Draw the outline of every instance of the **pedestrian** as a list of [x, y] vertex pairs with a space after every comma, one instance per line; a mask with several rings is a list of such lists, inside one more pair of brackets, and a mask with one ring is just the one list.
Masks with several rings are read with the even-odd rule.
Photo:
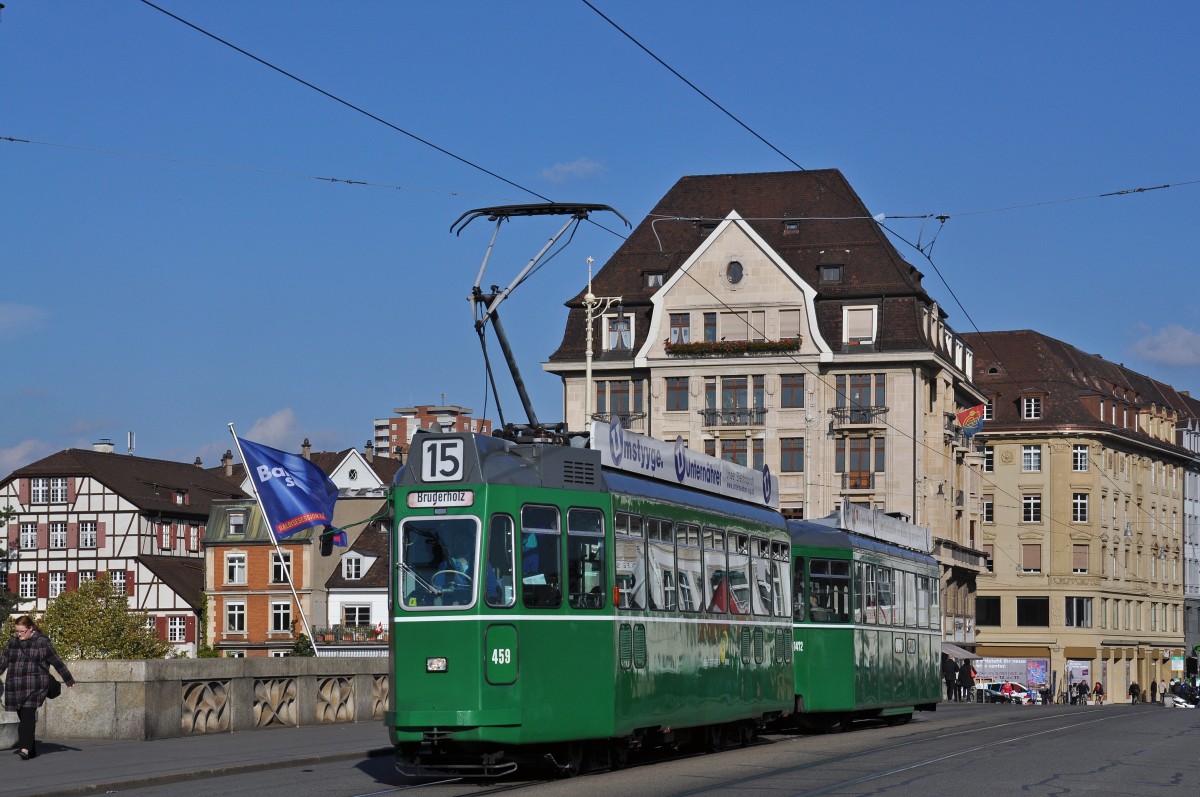
[[1161, 701], [1165, 706], [1167, 693], [1166, 686], [1165, 682], [1160, 679], [1159, 684], [1159, 693]]
[[7, 710], [18, 714], [18, 747], [21, 760], [33, 759], [37, 755], [35, 738], [37, 711], [46, 699], [50, 684], [49, 667], [53, 666], [69, 688], [75, 686], [75, 680], [47, 637], [42, 634], [31, 616], [23, 615], [15, 621], [15, 635], [0, 654], [0, 674], [7, 672], [4, 690], [4, 705]]
[[965, 661], [959, 666], [958, 677], [958, 683], [961, 694], [961, 699], [965, 702], [969, 702], [972, 700], [974, 691], [974, 671], [969, 661]]
[[954, 657], [948, 657], [943, 661], [942, 668], [942, 674], [946, 689], [946, 699], [948, 702], [954, 700], [957, 695], [958, 664]]
[[1154, 679], [1151, 680], [1150, 688], [1151, 702], [1156, 704], [1158, 701], [1158, 689], [1159, 691], [1158, 682]]

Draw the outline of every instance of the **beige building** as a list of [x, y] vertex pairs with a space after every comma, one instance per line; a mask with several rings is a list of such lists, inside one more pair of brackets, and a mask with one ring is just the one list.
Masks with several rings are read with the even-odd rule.
[[[687, 177], [680, 180], [596, 275], [592, 289], [573, 298], [562, 344], [543, 367], [564, 379], [564, 417], [570, 430], [584, 430], [588, 421], [619, 416], [630, 430], [670, 441], [680, 436], [694, 449], [778, 475], [781, 507], [790, 516], [817, 518], [833, 513], [843, 501], [906, 516], [913, 523], [930, 527], [943, 572], [946, 641], [973, 642], [974, 576], [984, 568], [978, 545], [979, 507], [978, 457], [955, 424], [955, 412], [983, 402], [971, 384], [972, 354], [922, 287], [920, 272], [901, 258], [838, 170], [818, 171]], [[593, 343], [589, 359], [587, 345], [589, 324]]]
[[987, 657], [1047, 660], [1061, 689], [1067, 678], [1102, 682], [1113, 699], [1124, 700], [1133, 681], [1147, 689], [1152, 679], [1165, 682], [1184, 673], [1172, 670], [1172, 657], [1181, 664], [1184, 654], [1184, 476], [1191, 454], [1177, 443], [1176, 428], [1188, 405], [1173, 388], [1034, 331], [980, 333], [964, 336], [976, 353], [975, 383], [990, 399], [982, 432], [985, 448], [981, 545], [991, 558], [990, 571], [978, 578], [976, 653]]

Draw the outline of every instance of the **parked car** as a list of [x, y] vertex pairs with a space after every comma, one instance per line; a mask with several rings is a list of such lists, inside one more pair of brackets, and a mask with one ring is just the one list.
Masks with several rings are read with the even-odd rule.
[[[1026, 705], [1041, 703], [1041, 696], [1037, 691], [1028, 689], [1025, 685], [1015, 682], [992, 682], [976, 684], [976, 702], [1007, 702]], [[1011, 690], [1007, 695], [1004, 690], [1005, 683], [1010, 684]]]

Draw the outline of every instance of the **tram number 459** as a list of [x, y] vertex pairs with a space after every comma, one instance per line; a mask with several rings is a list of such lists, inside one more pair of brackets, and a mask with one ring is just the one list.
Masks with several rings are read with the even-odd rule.
[[512, 664], [512, 650], [509, 648], [494, 648], [491, 652], [491, 663], [499, 665]]

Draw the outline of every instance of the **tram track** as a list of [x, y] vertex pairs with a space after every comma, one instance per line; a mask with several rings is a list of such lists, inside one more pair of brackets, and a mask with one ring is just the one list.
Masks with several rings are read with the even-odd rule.
[[[888, 767], [858, 777], [846, 778], [811, 789], [787, 792], [795, 797], [814, 797], [854, 788], [863, 784], [941, 764], [965, 756], [1047, 735], [1124, 718], [1124, 714], [1106, 712], [1102, 715], [1083, 718], [1080, 711], [1046, 713], [1039, 711], [1038, 716], [1002, 723], [985, 723], [982, 717], [970, 727], [924, 734], [919, 737], [825, 756], [793, 765], [768, 769], [745, 777], [726, 779], [700, 787], [670, 792], [670, 797], [695, 797], [732, 790], [753, 788], [756, 784], [822, 768], [842, 765], [852, 759], [865, 757], [874, 759], [881, 755], [921, 745], [931, 745], [974, 735], [1009, 730], [1001, 737], [936, 755], [917, 759], [899, 766]], [[1064, 719], [1076, 719], [1072, 722], [1060, 723], [1030, 732], [1024, 732], [1028, 725]], [[801, 743], [808, 737], [790, 737]]]

